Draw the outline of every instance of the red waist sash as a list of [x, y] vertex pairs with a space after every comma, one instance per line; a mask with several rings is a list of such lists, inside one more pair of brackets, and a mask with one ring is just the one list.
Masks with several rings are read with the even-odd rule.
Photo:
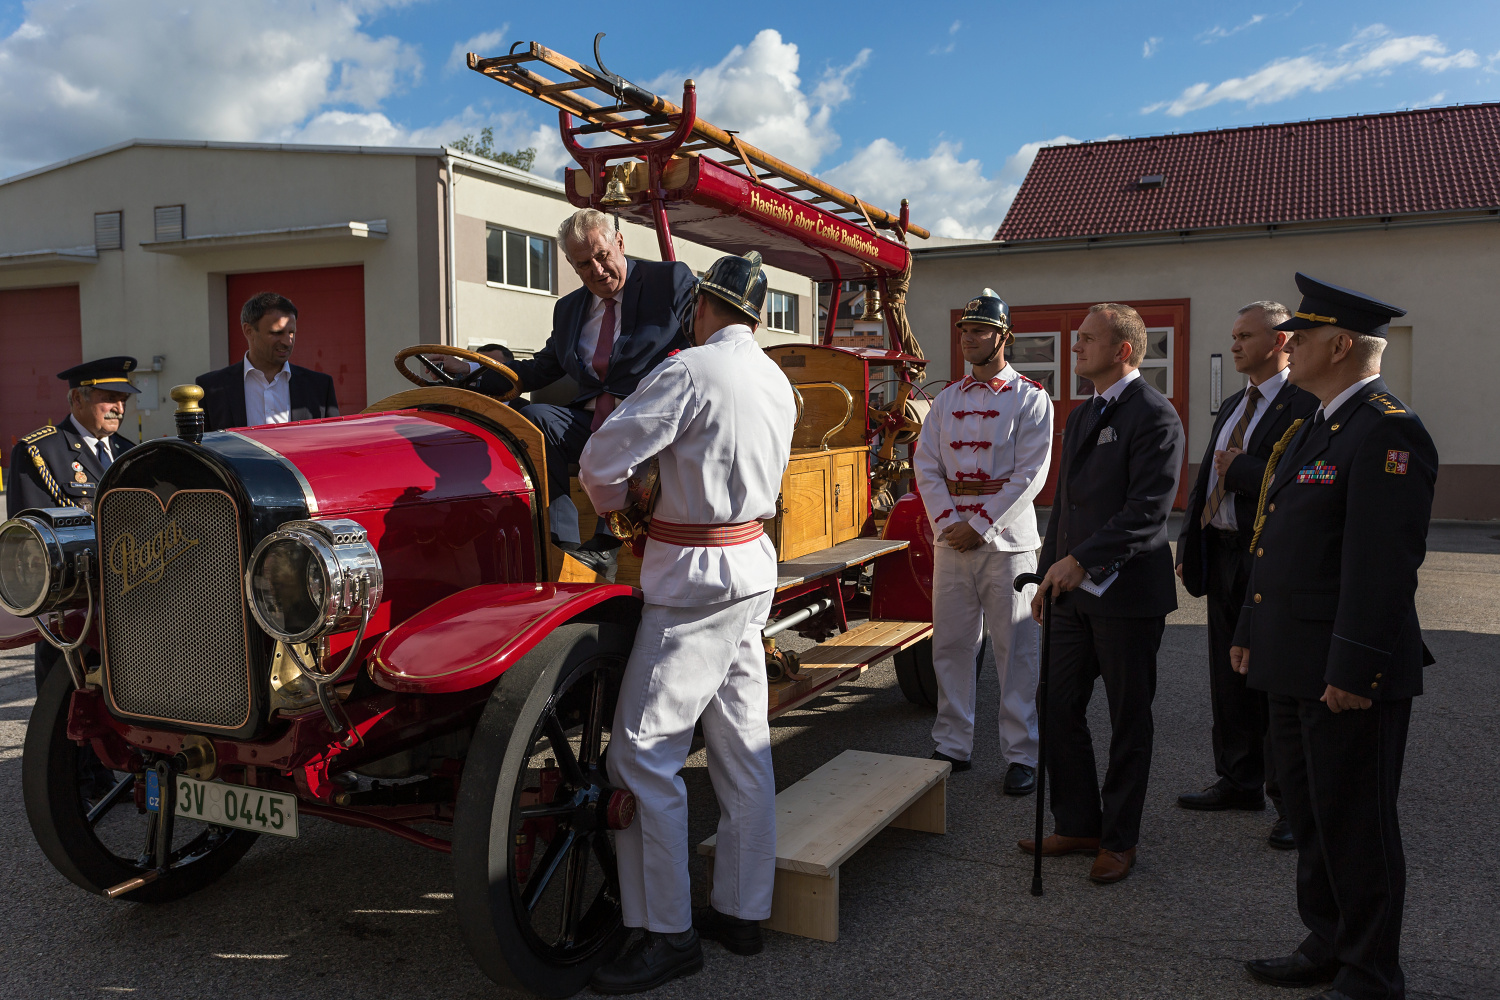
[[745, 544], [760, 538], [764, 533], [763, 523], [757, 520], [726, 524], [680, 524], [653, 517], [648, 528], [648, 537], [657, 541], [684, 547], [724, 547]]

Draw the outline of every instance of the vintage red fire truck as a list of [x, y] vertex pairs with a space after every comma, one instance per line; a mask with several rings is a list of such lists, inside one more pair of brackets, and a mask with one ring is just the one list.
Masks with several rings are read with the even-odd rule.
[[[95, 507], [16, 511], [0, 530], [0, 647], [17, 648], [45, 637], [68, 653], [40, 691], [25, 739], [23, 775], [27, 816], [46, 857], [80, 888], [128, 901], [163, 904], [214, 883], [262, 836], [297, 837], [309, 817], [374, 829], [453, 856], [456, 911], [474, 960], [494, 979], [547, 997], [575, 994], [623, 935], [610, 832], [630, 824], [635, 803], [627, 790], [611, 787], [602, 768], [618, 686], [642, 603], [624, 559], [619, 583], [600, 581], [549, 544], [542, 435], [513, 409], [444, 374], [425, 354], [457, 354], [515, 377], [488, 358], [442, 345], [419, 345], [398, 354], [397, 367], [418, 386], [345, 417], [203, 434], [197, 386], [177, 387], [179, 436], [148, 441], [120, 457], [104, 475]], [[582, 166], [567, 176], [570, 197], [653, 225], [669, 258], [671, 232], [731, 253], [757, 248], [769, 262], [835, 284], [853, 279], [883, 286], [894, 350], [803, 344], [772, 349], [804, 403], [773, 535], [783, 558], [767, 645], [771, 716], [813, 700], [874, 662], [896, 654], [907, 697], [930, 703], [931, 534], [916, 497], [871, 503], [900, 489], [899, 443], [910, 440], [921, 414], [910, 398], [923, 366], [900, 312], [908, 223], [805, 175], [696, 118], [691, 81], [681, 107], [536, 45], [497, 59], [470, 58], [471, 67], [561, 107], [563, 134]], [[86, 795], [79, 773], [85, 747], [114, 775], [109, 791]], [[775, 647], [775, 634], [791, 628], [824, 641], [797, 657]], [[578, 144], [590, 131], [624, 140], [609, 147]]]

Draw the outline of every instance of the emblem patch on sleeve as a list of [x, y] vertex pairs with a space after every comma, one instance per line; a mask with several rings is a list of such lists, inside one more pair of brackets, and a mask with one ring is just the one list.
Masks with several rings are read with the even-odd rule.
[[1334, 483], [1336, 478], [1337, 467], [1322, 460], [1317, 460], [1299, 471], [1296, 482], [1300, 484], [1317, 484], [1330, 485]]
[[1407, 474], [1410, 455], [1407, 451], [1388, 450], [1385, 465], [1385, 473], [1403, 475]]

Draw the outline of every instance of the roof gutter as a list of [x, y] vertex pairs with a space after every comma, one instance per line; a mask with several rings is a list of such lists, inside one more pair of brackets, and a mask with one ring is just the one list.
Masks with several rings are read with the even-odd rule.
[[1014, 244], [992, 243], [945, 247], [912, 248], [915, 258], [964, 258], [1050, 252], [1190, 244], [1402, 229], [1410, 229], [1500, 221], [1500, 209], [1486, 209], [1483, 214], [1441, 219], [1416, 219], [1408, 221], [1382, 221], [1299, 229], [1282, 229], [1264, 226], [1232, 232], [1197, 235], [1168, 234], [1134, 237], [1083, 237], [1064, 240]]

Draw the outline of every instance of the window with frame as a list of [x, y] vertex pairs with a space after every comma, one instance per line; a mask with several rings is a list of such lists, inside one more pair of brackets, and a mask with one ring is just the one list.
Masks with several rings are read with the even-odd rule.
[[553, 292], [553, 239], [491, 226], [486, 233], [487, 282], [511, 287], [549, 293]]
[[797, 296], [789, 293], [768, 291], [764, 312], [766, 329], [793, 334], [797, 331], [796, 316]]
[[1019, 373], [1041, 384], [1053, 400], [1059, 399], [1060, 365], [1058, 350], [1059, 333], [1043, 333], [1037, 334], [1017, 333], [1005, 349], [1005, 358]]
[[[1142, 378], [1170, 399], [1173, 395], [1174, 331], [1173, 327], [1147, 327], [1147, 350], [1139, 366], [1139, 371]], [[1073, 375], [1072, 399], [1086, 399], [1093, 395], [1094, 387], [1091, 381], [1076, 374]], [[1076, 344], [1078, 332], [1075, 328], [1072, 332], [1072, 342]]]

